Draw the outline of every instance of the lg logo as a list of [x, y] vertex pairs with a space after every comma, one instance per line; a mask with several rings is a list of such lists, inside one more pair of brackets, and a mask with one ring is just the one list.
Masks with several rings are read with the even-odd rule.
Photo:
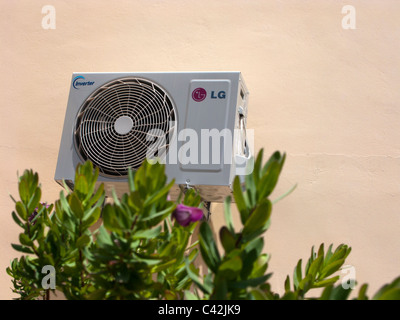
[[214, 99], [224, 99], [226, 98], [226, 94], [225, 91], [219, 91], [216, 96], [215, 91], [212, 91], [211, 94], [211, 98]]
[[[192, 99], [197, 102], [200, 102], [204, 100], [207, 96], [207, 91], [203, 88], [197, 88], [193, 90], [192, 95]], [[226, 97], [226, 92], [224, 91], [220, 91], [216, 93], [215, 91], [211, 91], [210, 99], [225, 99]]]
[[203, 88], [197, 88], [193, 90], [192, 95], [193, 100], [197, 102], [201, 102], [202, 101], [206, 98], [207, 94], [206, 90]]

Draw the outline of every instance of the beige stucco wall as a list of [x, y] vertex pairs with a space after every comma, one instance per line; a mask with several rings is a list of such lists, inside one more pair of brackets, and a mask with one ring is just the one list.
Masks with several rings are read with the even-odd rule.
[[[399, 2], [395, 0], [308, 1], [222, 0], [183, 1], [139, 0], [63, 0], [0, 0], [0, 113], [0, 211], [2, 216], [0, 226], [0, 299], [12, 299], [10, 278], [4, 272], [10, 261], [17, 256], [9, 244], [17, 241], [19, 232], [10, 215], [14, 205], [7, 194], [17, 195], [17, 172], [30, 167], [39, 172], [43, 190], [43, 199], [52, 202], [61, 190], [53, 180], [72, 71], [147, 71], [238, 70], [242, 72], [250, 92], [248, 127], [255, 130], [255, 149], [264, 148], [267, 156], [277, 149], [288, 153], [287, 161], [274, 196], [278, 196], [297, 183], [296, 191], [274, 207], [271, 227], [266, 236], [266, 249], [272, 256], [269, 270], [273, 272], [272, 287], [281, 293], [286, 275], [291, 272], [299, 258], [307, 259], [312, 245], [348, 243], [353, 249], [347, 262], [355, 268], [358, 283], [370, 283], [370, 293], [400, 274], [400, 115]], [[356, 29], [342, 29], [342, 6], [350, 4], [356, 9]], [[47, 30], [42, 27], [42, 8], [51, 4], [56, 10], [56, 28]], [[214, 204], [212, 219], [216, 230], [223, 222], [222, 205]]]

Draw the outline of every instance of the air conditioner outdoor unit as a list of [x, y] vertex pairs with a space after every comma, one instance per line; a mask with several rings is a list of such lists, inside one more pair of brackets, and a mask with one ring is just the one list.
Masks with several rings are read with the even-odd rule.
[[182, 186], [192, 187], [198, 190], [204, 201], [221, 202], [231, 193], [231, 187], [235, 175], [244, 175], [250, 172], [251, 154], [245, 127], [247, 118], [248, 100], [248, 92], [240, 72], [161, 72], [127, 73], [74, 73], [72, 77], [68, 102], [55, 175], [55, 180], [62, 185], [63, 180], [73, 189], [75, 169], [78, 164], [90, 159], [100, 172], [99, 183], [104, 183], [107, 195], [111, 194], [112, 189], [121, 194], [128, 191], [127, 176], [128, 168], [137, 169], [146, 159], [153, 158], [166, 164], [165, 170], [169, 180], [175, 179], [175, 185], [171, 191], [171, 198], [177, 197]]

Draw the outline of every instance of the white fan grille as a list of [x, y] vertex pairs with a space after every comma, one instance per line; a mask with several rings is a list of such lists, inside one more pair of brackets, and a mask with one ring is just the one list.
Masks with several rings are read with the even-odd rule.
[[79, 154], [84, 161], [91, 160], [103, 175], [120, 176], [127, 176], [128, 168], [137, 169], [147, 157], [162, 157], [167, 152], [170, 138], [175, 128], [176, 120], [175, 109], [169, 96], [161, 87], [150, 81], [137, 78], [123, 78], [109, 82], [98, 89], [84, 102], [77, 116], [75, 128], [75, 145]]

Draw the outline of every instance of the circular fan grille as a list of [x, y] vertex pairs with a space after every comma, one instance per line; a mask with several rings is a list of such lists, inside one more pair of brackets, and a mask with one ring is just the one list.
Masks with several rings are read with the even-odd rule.
[[147, 157], [163, 157], [168, 150], [169, 140], [173, 133], [175, 126], [176, 115], [172, 101], [164, 90], [153, 82], [137, 78], [124, 78], [109, 82], [98, 89], [84, 102], [77, 116], [75, 130], [75, 145], [83, 161], [91, 160], [103, 175], [120, 176], [127, 176], [128, 168], [137, 169]]

